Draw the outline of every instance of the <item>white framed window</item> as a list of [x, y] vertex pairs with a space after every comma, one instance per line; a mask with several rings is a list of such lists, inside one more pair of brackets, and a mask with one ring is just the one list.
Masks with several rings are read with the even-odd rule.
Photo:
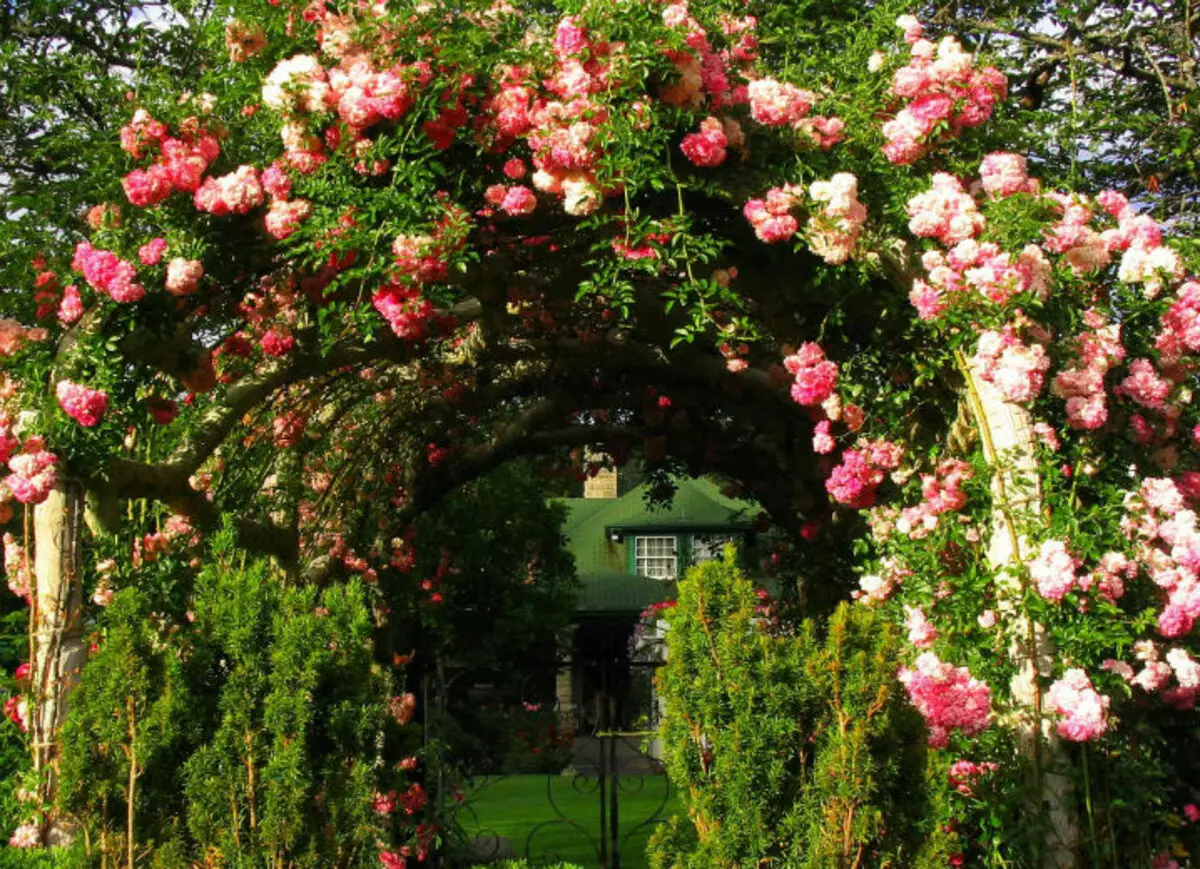
[[637, 575], [656, 579], [673, 580], [677, 575], [677, 541], [675, 536], [640, 536], [635, 538], [635, 568]]
[[709, 561], [722, 559], [725, 547], [729, 543], [734, 541], [734, 537], [726, 534], [705, 534], [703, 535], [693, 535], [691, 539], [690, 556], [690, 562], [694, 565]]

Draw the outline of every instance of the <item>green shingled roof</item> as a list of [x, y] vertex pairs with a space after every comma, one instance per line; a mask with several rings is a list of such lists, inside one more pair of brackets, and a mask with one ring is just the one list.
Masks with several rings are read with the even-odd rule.
[[715, 484], [705, 479], [678, 479], [676, 495], [670, 505], [657, 509], [648, 508], [645, 498], [647, 486], [641, 485], [616, 499], [558, 499], [569, 511], [563, 528], [582, 586], [577, 611], [590, 614], [639, 612], [651, 604], [673, 597], [675, 584], [631, 575], [627, 567], [624, 534], [637, 530], [675, 532], [717, 532], [724, 529], [750, 528], [760, 508], [753, 503], [724, 496]]
[[576, 607], [576, 613], [593, 615], [610, 614], [636, 614], [655, 604], [675, 597], [675, 583], [613, 571], [609, 572], [595, 572], [581, 577], [581, 588]]

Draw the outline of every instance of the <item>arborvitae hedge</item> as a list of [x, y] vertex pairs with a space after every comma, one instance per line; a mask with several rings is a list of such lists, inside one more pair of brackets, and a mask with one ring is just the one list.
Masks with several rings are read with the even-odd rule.
[[361, 584], [355, 581], [322, 588], [288, 586], [268, 563], [220, 553], [197, 577], [191, 621], [171, 624], [153, 610], [147, 594], [133, 587], [118, 592], [102, 621], [103, 636], [83, 673], [63, 739], [61, 804], [83, 822], [92, 860], [127, 861], [131, 798], [135, 859], [140, 867], [211, 865], [241, 869], [282, 865], [313, 868], [378, 866], [382, 823], [371, 810], [386, 716], [386, 677], [370, 657], [374, 622]]
[[803, 869], [946, 866], [958, 843], [940, 820], [948, 816], [943, 775], [928, 762], [924, 727], [895, 678], [902, 646], [898, 630], [867, 607], [842, 604], [827, 621], [808, 620], [792, 631], [769, 618], [752, 582], [738, 571], [730, 550], [725, 559], [694, 567], [680, 585], [677, 607], [666, 612], [668, 660], [657, 681], [667, 706], [662, 731], [667, 771], [687, 812], [661, 824], [650, 844], [653, 869], [710, 869], [767, 865]]

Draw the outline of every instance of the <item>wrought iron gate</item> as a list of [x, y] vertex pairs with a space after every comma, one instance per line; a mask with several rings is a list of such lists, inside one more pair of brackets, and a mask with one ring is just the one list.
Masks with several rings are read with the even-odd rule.
[[[655, 733], [656, 715], [651, 714], [645, 729], [630, 730], [620, 712], [620, 698], [610, 693], [598, 698], [595, 718], [573, 735], [569, 760], [561, 770], [536, 774], [505, 773], [462, 774], [457, 789], [449, 780], [454, 777], [439, 770], [436, 788], [445, 821], [465, 832], [467, 839], [442, 855], [441, 865], [449, 869], [523, 857], [533, 865], [558, 862], [578, 863], [588, 869], [638, 869], [645, 866], [644, 843], [671, 801], [670, 787], [660, 762], [643, 749]], [[650, 677], [659, 662], [645, 661], [630, 664]], [[438, 703], [440, 694], [435, 690], [427, 698]], [[577, 715], [576, 727], [583, 723], [584, 715]], [[604, 677], [606, 686], [618, 681]]]

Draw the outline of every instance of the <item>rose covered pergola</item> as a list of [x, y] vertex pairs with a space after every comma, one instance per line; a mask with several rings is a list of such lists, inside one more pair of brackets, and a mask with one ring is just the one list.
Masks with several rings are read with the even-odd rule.
[[[15, 535], [5, 550], [11, 588], [31, 599], [31, 673], [26, 705], [10, 709], [27, 727], [48, 796], [67, 696], [85, 656], [80, 627], [83, 583], [97, 576], [84, 554], [83, 535], [142, 534], [131, 505], [162, 520], [105, 588], [135, 581], [139, 561], [234, 520], [242, 547], [274, 555], [297, 583], [354, 575], [380, 587], [413, 581], [411, 521], [450, 492], [515, 457], [587, 447], [618, 463], [637, 449], [651, 462], [721, 473], [749, 491], [794, 538], [787, 563], [802, 607], [845, 594], [811, 569], [819, 552], [835, 552], [862, 577], [853, 596], [906, 622], [914, 654], [898, 677], [928, 724], [930, 745], [973, 763], [1005, 765], [1031, 805], [1050, 810], [1036, 848], [1043, 866], [1080, 866], [1097, 853], [1086, 761], [1124, 756], [1144, 719], [1192, 707], [1200, 682], [1192, 627], [1200, 612], [1200, 538], [1192, 505], [1200, 495], [1192, 385], [1200, 339], [1195, 250], [1118, 191], [1073, 191], [1039, 175], [1037, 156], [1010, 152], [1005, 76], [962, 47], [887, 9], [827, 26], [827, 47], [798, 50], [800, 30], [822, 26], [715, 2], [526, 8], [504, 3], [336, 6], [318, 2], [229, 19], [203, 94], [130, 94], [129, 121], [114, 139], [111, 199], [89, 212], [90, 235], [34, 257], [31, 283], [3, 322], [5, 482]], [[1159, 865], [1170, 865], [1168, 826], [1145, 839]], [[34, 839], [53, 833], [53, 813], [42, 815]], [[1159, 821], [1176, 806], [1145, 807]]]

